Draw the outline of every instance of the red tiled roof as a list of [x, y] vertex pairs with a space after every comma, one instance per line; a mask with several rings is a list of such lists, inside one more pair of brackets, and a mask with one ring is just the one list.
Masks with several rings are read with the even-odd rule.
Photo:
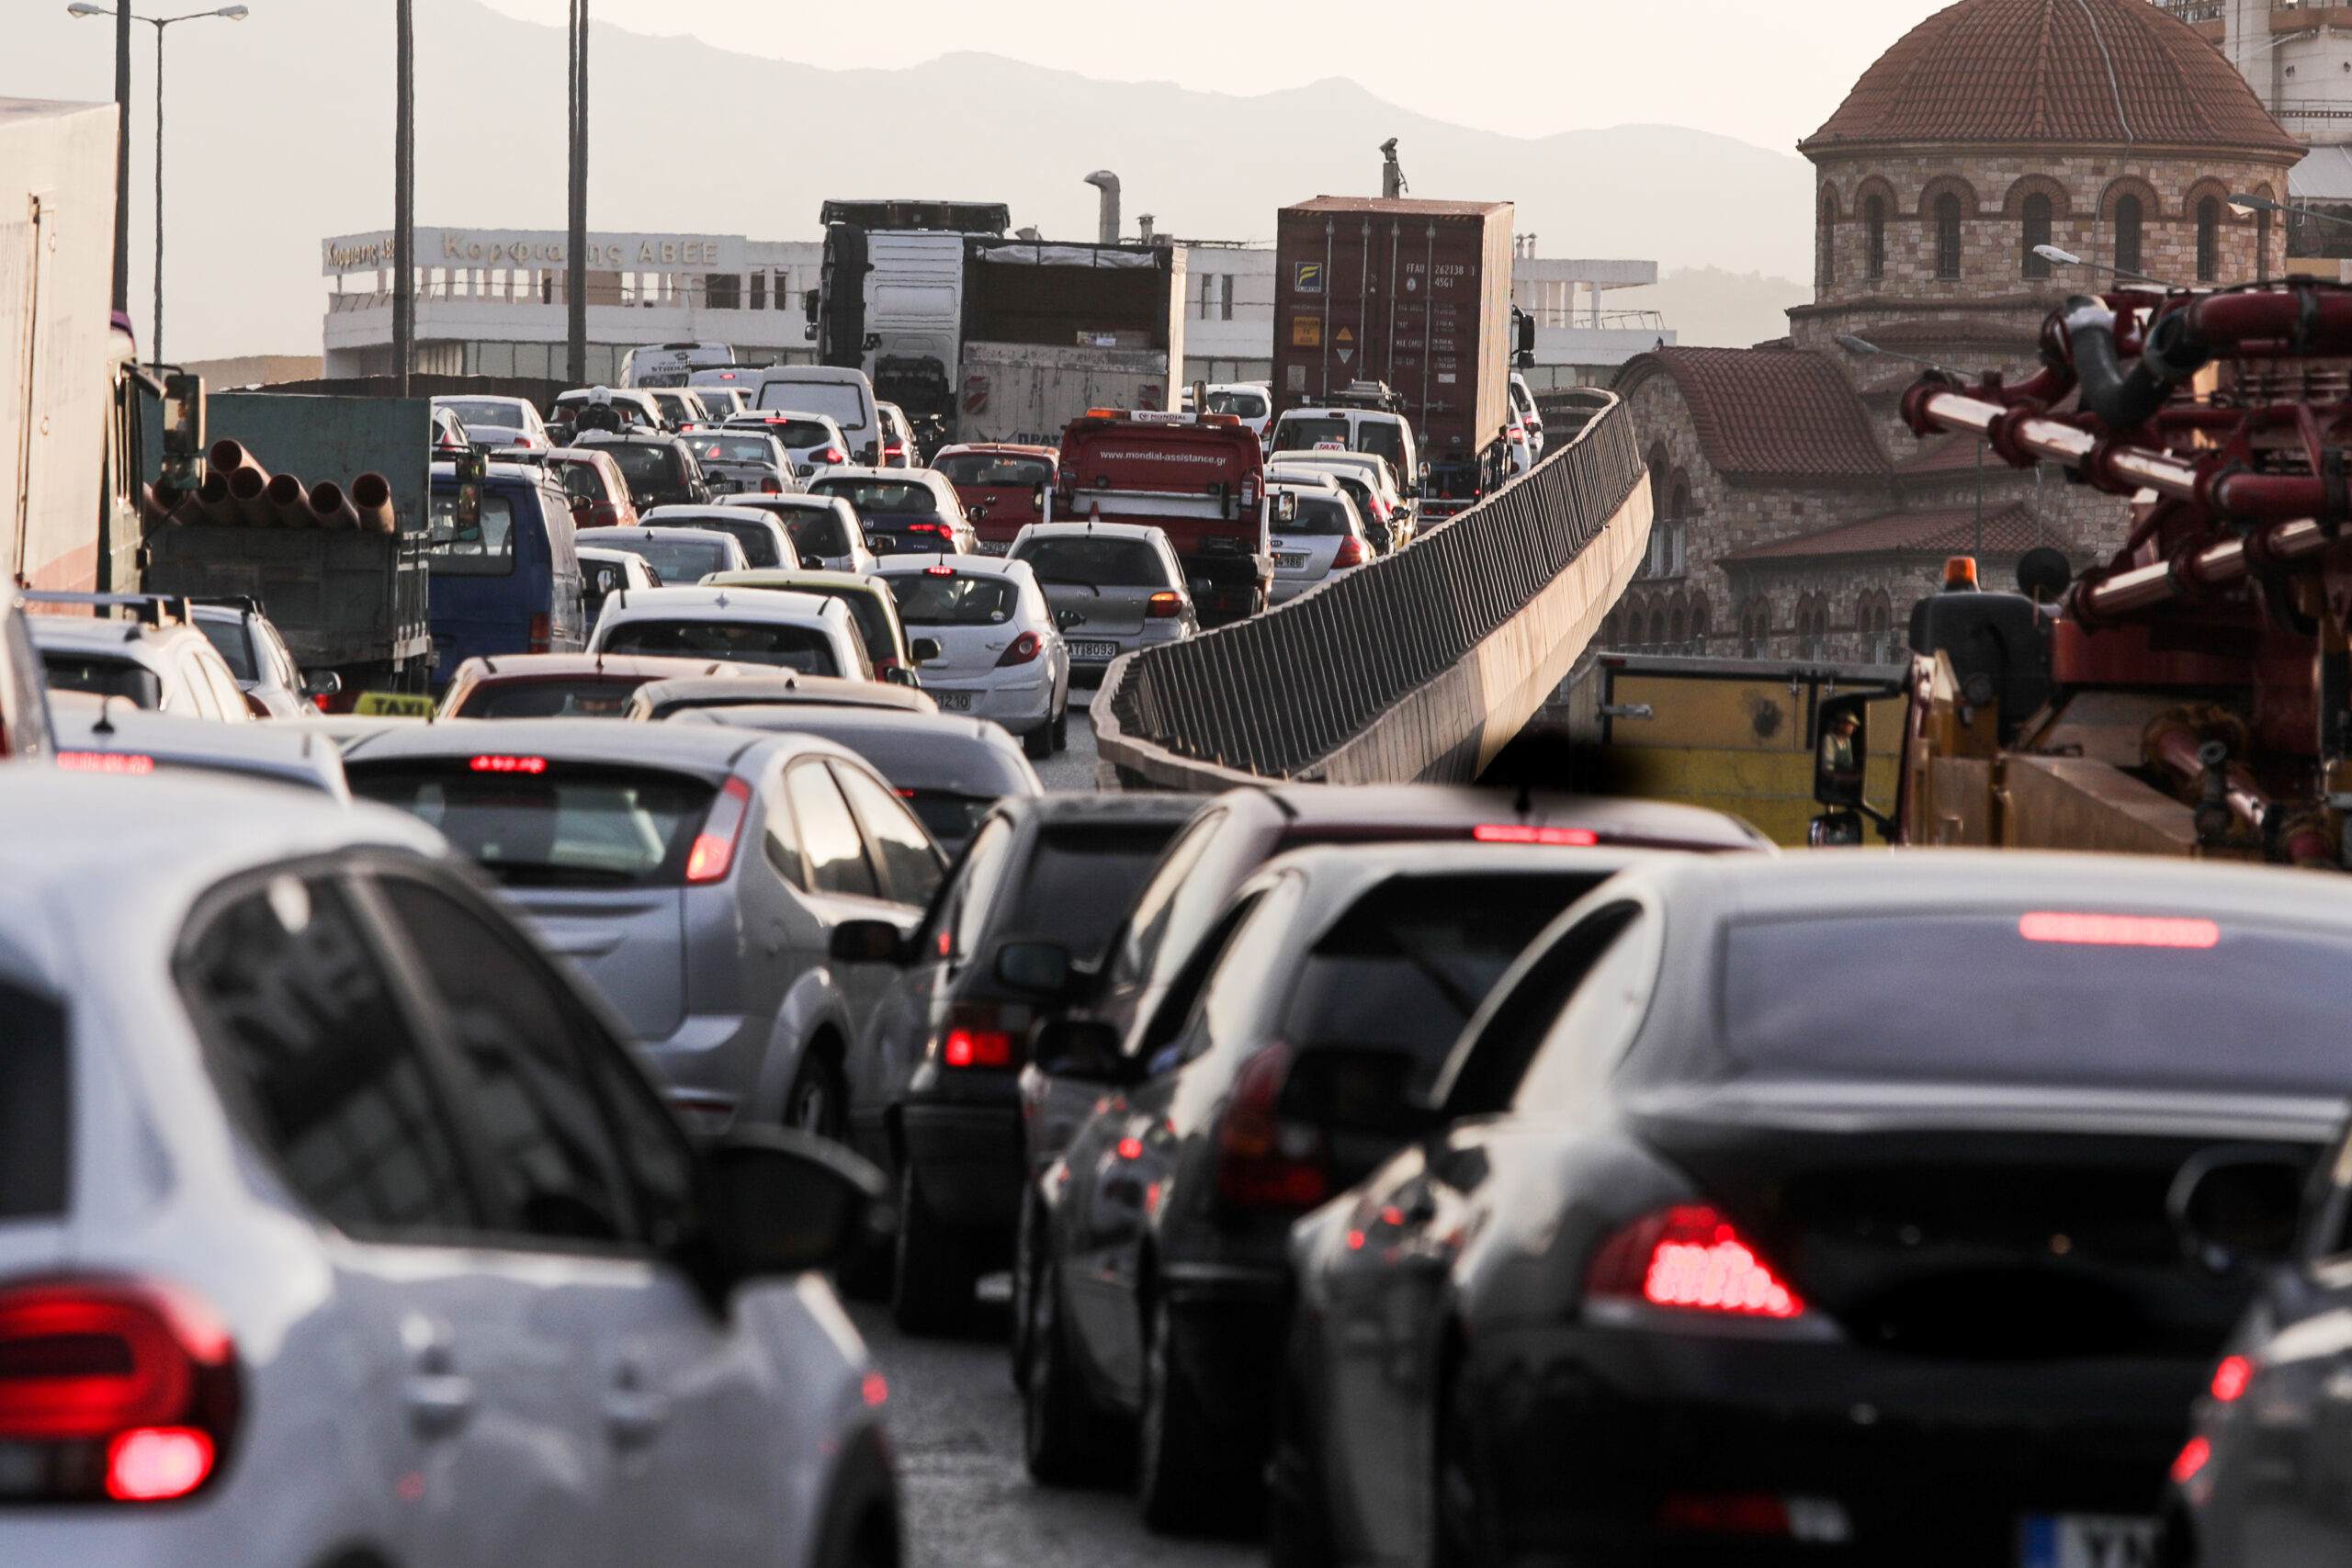
[[1642, 378], [1636, 367], [1652, 361], [1673, 378], [1690, 410], [1702, 451], [1715, 470], [1734, 479], [1883, 479], [1889, 468], [1857, 391], [1834, 364], [1821, 353], [1792, 350], [1667, 347], [1635, 358], [1619, 378], [1621, 390]]
[[2279, 126], [2225, 58], [2188, 26], [2146, 0], [1962, 0], [1918, 23], [1864, 73], [1831, 118], [1798, 147], [1809, 156], [1861, 145], [2018, 142], [2227, 148], [2300, 159], [2304, 149]]
[[[1970, 505], [1889, 513], [1811, 534], [1784, 538], [1733, 553], [1723, 558], [1729, 563], [1771, 562], [1836, 557], [1895, 554], [1945, 555], [1970, 552], [1977, 547], [1975, 508]], [[2050, 541], [2030, 508], [2021, 502], [2010, 502], [1984, 513], [1982, 547], [1986, 553], [2012, 555]]]
[[[1978, 468], [1983, 442], [1973, 435], [1954, 434], [1946, 436], [1894, 462], [1894, 474], [1898, 480], [1940, 479], [1963, 475], [1973, 475]], [[2004, 459], [1985, 450], [1981, 457], [1988, 476], [2006, 477], [2014, 472]]]

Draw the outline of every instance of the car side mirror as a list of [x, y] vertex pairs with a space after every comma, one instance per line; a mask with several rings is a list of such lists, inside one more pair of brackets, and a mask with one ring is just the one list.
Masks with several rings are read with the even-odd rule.
[[937, 660], [944, 656], [943, 645], [934, 637], [916, 637], [910, 641], [910, 651], [913, 661], [918, 665]]
[[1298, 497], [1295, 491], [1283, 491], [1275, 497], [1274, 520], [1279, 523], [1287, 524], [1295, 520], [1298, 508]]
[[1033, 487], [1032, 500], [1033, 509], [1042, 514], [1046, 507], [1046, 487], [1042, 483]]
[[463, 484], [478, 484], [487, 478], [488, 457], [479, 447], [473, 447], [458, 456], [454, 462], [455, 477]]
[[1056, 613], [1055, 618], [1057, 628], [1066, 630], [1085, 624], [1087, 617], [1082, 614], [1075, 610], [1065, 609]]
[[339, 673], [332, 670], [315, 669], [301, 671], [302, 694], [313, 700], [341, 694], [343, 684]]
[[1096, 1020], [1057, 1017], [1042, 1023], [1032, 1043], [1031, 1059], [1040, 1071], [1051, 1077], [1113, 1085], [1135, 1081], [1140, 1077], [1138, 1063], [1124, 1055], [1120, 1032], [1111, 1024]]
[[1056, 998], [1067, 995], [1072, 983], [1072, 964], [1070, 951], [1057, 943], [1028, 942], [1007, 943], [998, 951], [996, 962], [997, 977], [1007, 986]]
[[881, 678], [885, 682], [919, 689], [920, 682], [914, 671], [902, 666], [893, 665], [881, 671]]
[[829, 941], [829, 953], [832, 961], [848, 964], [904, 964], [905, 939], [899, 929], [889, 921], [876, 919], [850, 919], [833, 927]]
[[2245, 1265], [2280, 1261], [2291, 1253], [2300, 1222], [2307, 1170], [2300, 1158], [2286, 1149], [2267, 1145], [2245, 1145], [2204, 1150], [2182, 1166], [2166, 1197], [2166, 1211], [2187, 1250], [2215, 1273], [2231, 1272]]
[[798, 1130], [769, 1126], [746, 1126], [734, 1131], [704, 1153], [701, 1176], [707, 1217], [706, 1244], [726, 1281], [835, 1267], [856, 1256], [866, 1244], [874, 1220], [886, 1214], [887, 1182], [879, 1170], [841, 1145]]
[[1414, 1099], [1410, 1091], [1417, 1064], [1409, 1052], [1377, 1047], [1330, 1046], [1306, 1050], [1291, 1066], [1278, 1100], [1278, 1114], [1286, 1119], [1403, 1138], [1429, 1130], [1443, 1120], [1437, 1111]]

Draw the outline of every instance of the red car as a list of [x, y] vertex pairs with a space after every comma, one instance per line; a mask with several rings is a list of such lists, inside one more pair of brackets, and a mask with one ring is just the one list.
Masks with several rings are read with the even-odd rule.
[[546, 457], [546, 466], [560, 478], [566, 494], [571, 498], [575, 527], [639, 526], [639, 517], [617, 463], [609, 453], [594, 447], [566, 447], [553, 448]]
[[1022, 526], [1043, 520], [1042, 496], [1055, 486], [1058, 474], [1058, 452], [1053, 447], [1012, 444], [969, 444], [946, 446], [936, 453], [931, 466], [944, 476], [956, 491], [979, 542], [979, 553], [1004, 555]]

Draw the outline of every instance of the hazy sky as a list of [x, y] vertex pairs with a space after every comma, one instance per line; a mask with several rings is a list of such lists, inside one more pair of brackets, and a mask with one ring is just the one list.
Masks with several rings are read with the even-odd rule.
[[[1740, 0], [1680, 0], [1662, 5], [1608, 0], [1350, 0], [1340, 6], [1092, 4], [1057, 0], [896, 0], [884, 9], [786, 6], [775, 0], [591, 0], [594, 18], [645, 34], [690, 33], [719, 47], [825, 67], [908, 65], [956, 51], [980, 51], [1112, 80], [1163, 80], [1198, 90], [1253, 95], [1339, 75], [1441, 119], [1521, 136], [1627, 123], [1674, 123], [1783, 150], [1819, 125], [1870, 61], [1943, 0], [1799, 0], [1772, 6]], [[486, 0], [497, 10], [561, 26], [566, 0]]]

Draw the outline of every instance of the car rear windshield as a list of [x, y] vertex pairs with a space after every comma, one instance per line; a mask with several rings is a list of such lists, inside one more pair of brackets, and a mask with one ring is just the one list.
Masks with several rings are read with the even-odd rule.
[[500, 881], [519, 886], [680, 886], [692, 843], [717, 791], [699, 778], [654, 770], [528, 756], [493, 756], [355, 762], [346, 769], [354, 795], [410, 812], [436, 829]]
[[850, 613], [869, 659], [878, 663], [886, 660], [896, 661], [899, 656], [888, 609], [877, 592], [864, 589], [854, 589], [820, 583], [796, 586], [789, 591], [841, 600]]
[[678, 620], [631, 620], [616, 626], [604, 640], [601, 652], [699, 658], [766, 665], [814, 675], [840, 676], [851, 673], [838, 668], [828, 638], [820, 628], [772, 622], [682, 619]]
[[862, 517], [901, 514], [936, 514], [940, 504], [936, 496], [927, 485], [898, 481], [820, 477], [810, 483], [809, 493], [834, 496], [846, 501]]
[[259, 677], [254, 657], [252, 642], [242, 621], [222, 620], [208, 616], [198, 616], [195, 624], [228, 664], [235, 679], [241, 682], [256, 681]]
[[510, 575], [515, 565], [514, 514], [511, 499], [487, 491], [481, 493], [477, 521], [468, 525], [458, 518], [458, 492], [436, 488], [433, 494], [427, 545], [430, 572], [440, 575]]
[[720, 435], [700, 433], [694, 436], [692, 446], [698, 459], [707, 462], [745, 463], [775, 463], [776, 459], [775, 445], [766, 436]]
[[1275, 530], [1283, 536], [1335, 536], [1350, 535], [1353, 531], [1344, 502], [1328, 497], [1301, 494], [1298, 498], [1296, 515], [1293, 521], [1275, 524]]
[[1987, 914], [1868, 915], [1736, 924], [1726, 932], [1721, 1005], [1724, 1044], [1738, 1066], [1761, 1076], [1969, 1080], [2343, 1094], [2352, 1088], [2352, 1064], [2339, 1034], [2352, 1010], [2352, 941], [2179, 911], [2134, 916], [2056, 909]]
[[625, 715], [630, 696], [642, 681], [618, 678], [600, 681], [541, 681], [477, 686], [453, 716], [472, 718], [509, 718], [561, 716], [620, 717]]
[[518, 405], [485, 400], [461, 400], [438, 405], [451, 410], [469, 428], [481, 425], [515, 429], [523, 429], [528, 418]]
[[1401, 471], [1404, 462], [1402, 425], [1380, 420], [1366, 420], [1359, 423], [1354, 449], [1376, 455], [1387, 459], [1391, 466]]
[[763, 525], [748, 520], [705, 517], [696, 521], [691, 525], [731, 535], [741, 547], [748, 566], [754, 568], [775, 569], [784, 565], [772, 530]]
[[59, 1001], [15, 982], [0, 978], [0, 1222], [63, 1214], [67, 1208], [70, 1125], [67, 1015]]
[[1013, 557], [1028, 562], [1040, 581], [1096, 587], [1136, 586], [1166, 589], [1172, 587], [1169, 570], [1158, 552], [1145, 540], [1113, 536], [1051, 536], [1029, 540]]
[[133, 660], [100, 655], [88, 655], [67, 650], [47, 650], [40, 655], [47, 686], [53, 690], [79, 692], [127, 699], [141, 708], [158, 708], [162, 697], [159, 676]]
[[1338, 449], [1348, 449], [1351, 433], [1350, 422], [1343, 418], [1285, 418], [1278, 423], [1275, 446], [1282, 450], [1315, 450], [1323, 443], [1335, 444]]
[[1001, 577], [959, 574], [934, 577], [928, 570], [922, 572], [889, 574], [885, 577], [896, 599], [901, 622], [909, 626], [999, 626], [1011, 618], [1018, 605], [1017, 585]]
[[902, 789], [899, 792], [929, 832], [944, 846], [957, 846], [972, 835], [995, 804], [994, 797], [977, 797], [939, 791]]
[[804, 558], [828, 558], [850, 555], [854, 547], [839, 513], [831, 508], [821, 509], [795, 509], [779, 514], [798, 554]]
[[605, 477], [596, 464], [577, 460], [555, 459], [550, 463], [567, 494], [594, 502], [605, 502], [617, 499], [609, 493]]
[[732, 569], [736, 564], [726, 546], [717, 540], [667, 539], [621, 539], [607, 547], [626, 550], [646, 559], [665, 584], [691, 585], [710, 572]]
[[1265, 414], [1268, 407], [1266, 395], [1253, 391], [1213, 391], [1207, 394], [1205, 412], [1232, 415], [1243, 419], [1254, 419]]
[[999, 934], [1028, 937], [1065, 945], [1078, 959], [1091, 963], [1099, 958], [1110, 935], [1140, 890], [1180, 823], [1061, 825], [1049, 827], [1040, 834], [1016, 903]]
[[826, 381], [782, 381], [763, 384], [759, 393], [758, 407], [823, 416], [845, 431], [863, 429], [867, 423], [862, 398], [855, 384]]
[[1423, 1082], [1433, 1076], [1468, 1018], [1508, 966], [1551, 919], [1598, 882], [1597, 874], [1527, 874], [1396, 876], [1367, 892], [1315, 943], [1294, 987], [1285, 1025], [1286, 1037], [1303, 1046], [1365, 1046], [1409, 1051]]
[[676, 450], [665, 445], [615, 443], [599, 447], [616, 462], [632, 491], [673, 487], [679, 483], [679, 464]]
[[968, 453], [944, 456], [933, 465], [954, 485], [966, 487], [994, 486], [1027, 490], [1054, 482], [1053, 463], [1041, 457]]
[[780, 422], [769, 421], [764, 427], [789, 450], [822, 447], [831, 445], [835, 438], [833, 431], [826, 425], [813, 420], [788, 420]]

